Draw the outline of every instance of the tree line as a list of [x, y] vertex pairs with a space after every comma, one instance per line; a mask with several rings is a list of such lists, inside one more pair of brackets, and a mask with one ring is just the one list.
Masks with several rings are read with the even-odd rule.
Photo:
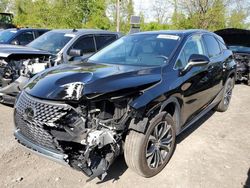
[[[15, 13], [14, 21], [18, 26], [25, 27], [48, 28], [52, 29], [57, 28], [95, 28], [111, 30], [116, 30], [116, 4], [117, 0], [0, 0], [0, 11], [9, 11]], [[186, 29], [196, 28], [207, 29], [212, 31], [228, 27], [248, 29], [250, 28], [250, 21], [249, 17], [250, 13], [250, 0], [153, 0], [152, 5], [149, 11], [151, 19], [147, 22], [146, 18], [145, 11], [141, 11], [139, 14], [141, 17], [141, 30]], [[133, 0], [120, 0], [120, 27], [122, 32], [127, 33], [130, 27], [130, 17], [135, 14]]]

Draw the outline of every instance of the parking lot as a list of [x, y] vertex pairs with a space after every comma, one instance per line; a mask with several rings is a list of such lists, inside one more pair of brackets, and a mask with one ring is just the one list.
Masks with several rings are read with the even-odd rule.
[[110, 169], [108, 175], [102, 183], [96, 179], [90, 182], [86, 182], [87, 178], [81, 173], [28, 152], [14, 141], [13, 132], [14, 128], [12, 115], [14, 110], [7, 106], [0, 105], [0, 145], [1, 149], [0, 156], [0, 187], [84, 187], [210, 187], [239, 187], [250, 186], [250, 86], [240, 85], [236, 85], [229, 110], [225, 113], [211, 112], [206, 115], [202, 120], [198, 122], [178, 137], [178, 144], [175, 153], [167, 166], [161, 173], [154, 177], [149, 179], [142, 178], [127, 168], [123, 157], [119, 158]]

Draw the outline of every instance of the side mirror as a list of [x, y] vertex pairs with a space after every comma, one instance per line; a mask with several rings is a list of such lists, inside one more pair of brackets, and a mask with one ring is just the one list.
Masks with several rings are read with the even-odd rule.
[[92, 55], [94, 54], [92, 53], [87, 53], [89, 54], [85, 54], [81, 56], [71, 58], [69, 61], [73, 63], [80, 63], [86, 61], [87, 61], [88, 58]]
[[15, 39], [16, 40], [14, 40], [10, 43], [13, 45], [20, 45], [20, 42], [19, 41]]
[[82, 50], [78, 49], [72, 49], [70, 50], [68, 55], [72, 57], [79, 57], [83, 55], [83, 54]]
[[210, 60], [209, 59], [207, 56], [198, 54], [192, 54], [189, 59], [187, 64], [182, 71], [182, 72], [186, 72], [192, 68], [192, 67], [199, 66], [204, 66], [208, 64]]

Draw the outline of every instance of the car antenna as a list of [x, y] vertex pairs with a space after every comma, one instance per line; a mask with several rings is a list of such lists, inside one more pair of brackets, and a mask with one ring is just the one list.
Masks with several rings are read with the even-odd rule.
[[73, 32], [77, 32], [77, 28], [76, 30], [74, 27]]

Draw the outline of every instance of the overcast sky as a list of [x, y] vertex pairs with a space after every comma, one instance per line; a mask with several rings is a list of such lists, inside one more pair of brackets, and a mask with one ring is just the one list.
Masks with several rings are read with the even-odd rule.
[[154, 21], [153, 15], [150, 14], [152, 9], [152, 6], [154, 2], [154, 0], [136, 0], [132, 1], [134, 2], [134, 7], [136, 15], [139, 15], [141, 11], [142, 12], [143, 12], [145, 17], [145, 21], [147, 22]]

